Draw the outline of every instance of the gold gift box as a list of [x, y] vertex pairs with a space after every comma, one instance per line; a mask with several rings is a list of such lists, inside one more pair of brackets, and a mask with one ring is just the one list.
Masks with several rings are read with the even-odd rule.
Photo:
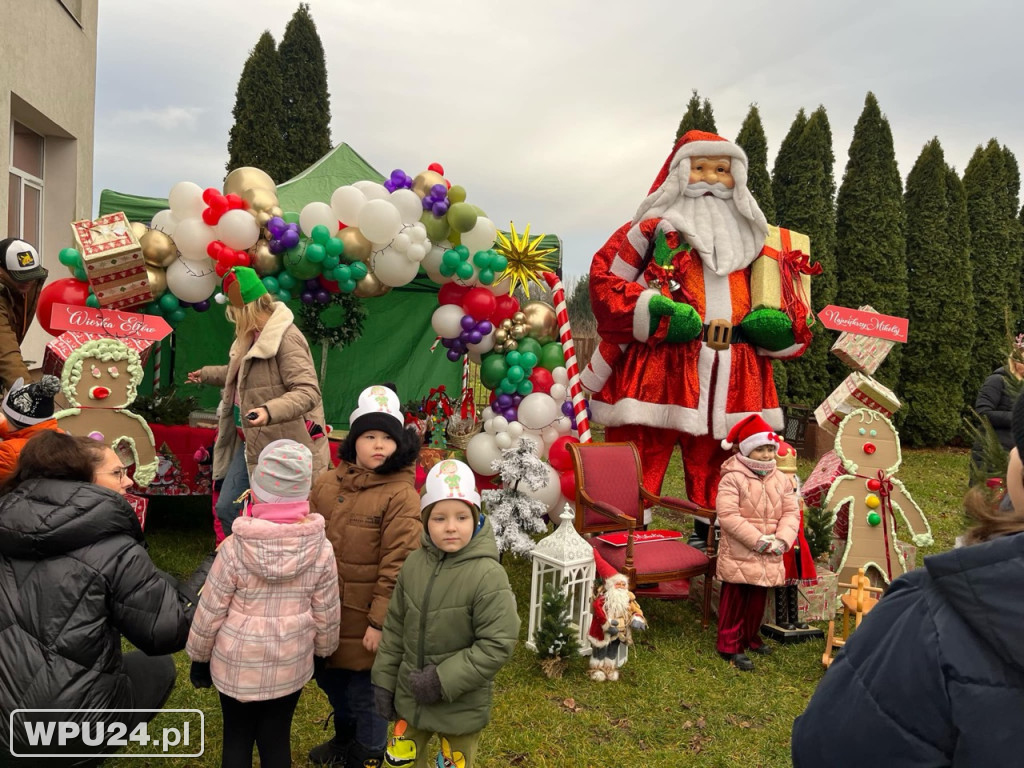
[[[761, 252], [752, 265], [751, 282], [751, 308], [755, 309], [764, 307], [783, 310], [781, 276], [778, 259], [780, 253], [799, 251], [810, 257], [810, 240], [808, 235], [774, 226], [769, 226], [769, 232]], [[799, 297], [807, 303], [807, 313], [809, 318], [813, 313], [811, 307], [811, 274], [801, 274], [794, 282], [794, 290]]]

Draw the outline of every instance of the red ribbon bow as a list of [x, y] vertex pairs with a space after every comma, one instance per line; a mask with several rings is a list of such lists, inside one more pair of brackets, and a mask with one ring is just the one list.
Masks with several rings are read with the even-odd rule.
[[440, 410], [446, 418], [451, 416], [453, 409], [451, 401], [445, 390], [444, 384], [430, 390], [429, 394], [424, 403], [424, 413], [429, 416], [434, 415], [436, 411]]

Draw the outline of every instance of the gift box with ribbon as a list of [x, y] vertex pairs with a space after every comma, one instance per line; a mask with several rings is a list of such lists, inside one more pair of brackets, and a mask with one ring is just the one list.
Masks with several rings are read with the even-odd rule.
[[[886, 358], [896, 342], [891, 340], [844, 331], [829, 350], [851, 368], [869, 375], [873, 374]], [[869, 305], [859, 306], [859, 311], [878, 314], [876, 310]]]
[[822, 273], [821, 264], [810, 264], [810, 241], [807, 235], [770, 225], [768, 236], [760, 254], [752, 265], [751, 278], [751, 305], [752, 309], [767, 308], [782, 310], [794, 321], [810, 319], [813, 315], [811, 304], [811, 276]]
[[833, 434], [837, 433], [840, 422], [851, 412], [860, 408], [867, 408], [879, 412], [889, 419], [902, 405], [894, 392], [869, 376], [859, 372], [853, 372], [844, 380], [814, 412], [817, 423], [823, 429]]
[[141, 246], [124, 212], [116, 212], [91, 220], [76, 221], [71, 224], [77, 248], [80, 253], [89, 284], [101, 306], [115, 309], [132, 307], [147, 303], [153, 299]]
[[[800, 620], [806, 622], [817, 622], [828, 621], [834, 618], [840, 607], [837, 574], [823, 564], [817, 564], [816, 568], [818, 577], [817, 583], [813, 585], [798, 585], [798, 615]], [[770, 588], [763, 624], [775, 624], [775, 601], [778, 591]]]

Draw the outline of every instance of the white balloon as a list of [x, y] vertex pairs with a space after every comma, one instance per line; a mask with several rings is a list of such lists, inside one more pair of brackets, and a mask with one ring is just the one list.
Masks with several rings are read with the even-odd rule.
[[173, 238], [174, 232], [178, 222], [173, 213], [170, 209], [165, 209], [155, 214], [151, 222], [150, 227], [163, 232]]
[[[541, 436], [546, 446], [549, 446], [561, 436], [555, 426], [547, 426], [542, 431]], [[556, 420], [555, 425], [559, 422]]]
[[469, 250], [471, 255], [479, 251], [487, 251], [494, 243], [497, 231], [496, 225], [490, 220], [482, 216], [479, 216], [473, 228], [467, 232], [463, 233], [461, 237], [461, 241]]
[[414, 242], [407, 248], [406, 255], [409, 260], [418, 264], [422, 262], [426, 255], [426, 249], [423, 243]]
[[536, 392], [525, 396], [518, 406], [517, 417], [524, 427], [536, 430], [540, 430], [552, 424], [558, 418], [560, 411], [558, 405], [548, 394]]
[[166, 277], [168, 288], [179, 300], [192, 303], [202, 301], [209, 298], [217, 288], [219, 281], [211, 261], [207, 259], [206, 265], [201, 266], [194, 262], [177, 259], [166, 269]]
[[493, 436], [485, 432], [480, 432], [471, 439], [466, 448], [466, 461], [473, 470], [482, 476], [491, 477], [499, 473], [491, 464], [501, 459], [501, 450], [497, 445]]
[[483, 420], [483, 431], [489, 434], [494, 434], [495, 432], [493, 421], [493, 417]]
[[509, 276], [496, 281], [489, 286], [485, 286], [496, 296], [509, 295], [511, 292], [511, 277]]
[[382, 184], [375, 182], [365, 180], [355, 182], [352, 186], [362, 192], [368, 200], [373, 200], [386, 199], [390, 194], [386, 188]]
[[360, 214], [360, 223], [359, 228], [364, 237], [375, 243], [385, 244], [390, 242], [400, 231], [402, 224], [399, 212], [391, 203], [385, 200], [370, 200], [363, 208]]
[[456, 338], [462, 333], [461, 320], [465, 313], [460, 305], [451, 304], [449, 305], [442, 305], [435, 310], [431, 318], [431, 324], [436, 334], [444, 338]]
[[467, 348], [471, 354], [481, 355], [485, 354], [493, 349], [495, 342], [494, 331], [492, 328], [492, 331], [483, 337], [480, 343], [474, 344], [467, 344]]
[[512, 447], [513, 439], [507, 432], [500, 432], [493, 437], [498, 448], [504, 450]]
[[562, 496], [559, 476], [556, 470], [549, 465], [545, 465], [548, 477], [546, 484], [536, 491], [532, 490], [526, 483], [520, 483], [519, 489], [527, 495], [544, 503], [550, 513], [556, 508]]
[[197, 184], [187, 181], [183, 181], [175, 184], [171, 189], [168, 197], [169, 207], [178, 221], [188, 218], [201, 216], [206, 205], [202, 198], [203, 190]]
[[420, 222], [416, 222], [408, 231], [410, 237], [413, 243], [420, 243], [424, 245], [425, 250], [430, 248], [430, 242], [427, 238], [427, 231], [425, 226]]
[[551, 386], [549, 393], [550, 395], [556, 402], [561, 403], [566, 399], [567, 389], [565, 385], [556, 383]]
[[571, 423], [571, 419], [563, 415], [559, 419], [555, 421], [554, 426], [560, 436], [570, 435], [572, 430]]
[[201, 261], [209, 258], [207, 247], [211, 241], [218, 239], [216, 231], [205, 223], [201, 218], [195, 217], [180, 219], [175, 229], [174, 241], [182, 257], [194, 261]]
[[418, 263], [410, 262], [407, 257], [399, 253], [389, 246], [380, 251], [375, 251], [371, 257], [371, 264], [373, 272], [381, 283], [394, 287], [405, 285], [415, 278], [419, 267]]
[[551, 371], [553, 380], [559, 384], [567, 387], [569, 383], [569, 378], [567, 370], [563, 365], [555, 368]]
[[502, 416], [495, 416], [493, 420], [493, 427], [495, 432], [504, 432], [508, 430], [509, 424], [508, 420]]
[[239, 250], [246, 250], [254, 246], [260, 236], [260, 227], [253, 215], [247, 211], [238, 209], [228, 211], [222, 215], [215, 229], [219, 239], [230, 247]]
[[480, 418], [485, 421], [489, 419], [494, 419], [495, 414], [491, 406], [487, 406], [480, 415]]
[[445, 276], [440, 273], [440, 268], [445, 250], [444, 248], [438, 245], [434, 245], [426, 255], [421, 264], [429, 278], [434, 282], [438, 284], [443, 284], [451, 281], [451, 278]]
[[419, 221], [423, 213], [423, 207], [421, 198], [414, 192], [410, 189], [397, 189], [389, 195], [388, 200], [399, 212], [403, 223], [410, 224]]
[[401, 231], [394, 239], [391, 244], [397, 251], [404, 254], [408, 252], [408, 250], [412, 243], [408, 235]]
[[337, 219], [349, 226], [358, 227], [359, 223], [359, 215], [367, 200], [366, 195], [356, 187], [349, 185], [337, 188], [332, 195], [330, 205]]
[[509, 422], [508, 431], [514, 437], [521, 437], [524, 433], [524, 428], [522, 424], [518, 421], [512, 421], [514, 422]]
[[304, 234], [311, 236], [313, 228], [319, 225], [324, 225], [332, 236], [338, 233], [338, 219], [330, 205], [322, 202], [311, 202], [302, 208], [299, 217], [299, 227]]

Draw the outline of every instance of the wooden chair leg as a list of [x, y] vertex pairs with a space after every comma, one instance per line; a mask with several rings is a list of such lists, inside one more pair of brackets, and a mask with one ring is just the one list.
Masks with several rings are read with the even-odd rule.
[[822, 658], [822, 664], [827, 669], [830, 665], [832, 661], [832, 653], [835, 634], [835, 620], [830, 620], [826, 637], [825, 648]]

